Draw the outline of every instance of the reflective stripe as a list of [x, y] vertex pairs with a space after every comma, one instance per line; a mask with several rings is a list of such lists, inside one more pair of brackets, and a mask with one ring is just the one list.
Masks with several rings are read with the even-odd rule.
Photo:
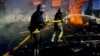
[[63, 35], [63, 32], [60, 32], [59, 37], [58, 35], [58, 39], [61, 39]]

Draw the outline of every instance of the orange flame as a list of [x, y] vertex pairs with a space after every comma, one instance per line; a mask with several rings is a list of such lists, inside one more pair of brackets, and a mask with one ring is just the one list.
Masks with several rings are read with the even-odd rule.
[[61, 0], [52, 0], [52, 5], [53, 7], [57, 7], [61, 5]]
[[33, 5], [37, 6], [38, 5], [41, 3], [41, 0], [34, 0], [33, 3]]
[[[69, 15], [80, 14], [81, 14], [81, 7], [85, 0], [69, 0]], [[82, 17], [80, 16], [70, 16], [70, 18], [69, 23], [75, 25], [82, 25], [83, 24]]]

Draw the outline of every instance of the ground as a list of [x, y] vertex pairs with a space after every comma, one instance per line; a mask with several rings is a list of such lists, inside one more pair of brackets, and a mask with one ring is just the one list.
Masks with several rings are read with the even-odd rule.
[[[70, 56], [78, 56], [82, 55], [80, 56], [84, 55], [82, 56], [87, 55], [92, 56], [92, 55], [96, 56], [94, 55], [98, 56], [97, 55], [99, 56], [100, 54], [100, 49], [99, 51], [100, 45], [100, 40], [99, 36], [100, 37], [99, 33], [94, 33], [92, 32], [84, 34], [74, 32], [68, 28], [68, 26], [64, 24], [64, 42], [60, 43], [51, 43], [50, 40], [52, 36], [53, 32], [53, 25], [51, 24], [49, 25], [44, 29], [41, 31], [42, 39], [43, 42], [40, 43], [43, 43], [43, 47], [45, 47], [41, 49], [41, 54], [42, 52], [41, 56], [50, 56], [54, 55], [57, 56], [55, 55], [67, 56], [65, 55]], [[9, 23], [5, 25], [3, 24], [1, 24], [0, 29], [0, 38], [1, 36], [0, 41], [0, 55], [2, 55], [6, 53], [7, 51], [11, 52], [12, 49], [19, 43], [29, 34], [28, 27], [29, 23], [27, 22], [28, 23], [24, 22], [16, 22], [12, 23]], [[18, 50], [14, 52], [14, 56], [27, 56], [27, 55], [31, 56], [31, 54], [33, 55], [30, 50], [31, 46], [34, 41], [33, 37], [32, 39], [31, 37], [26, 43], [21, 46]], [[65, 42], [67, 41], [68, 43]], [[13, 54], [12, 52], [11, 54]]]

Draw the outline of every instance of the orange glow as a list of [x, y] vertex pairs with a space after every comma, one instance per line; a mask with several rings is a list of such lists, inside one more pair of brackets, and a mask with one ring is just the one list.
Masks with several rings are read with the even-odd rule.
[[34, 0], [33, 3], [33, 5], [37, 6], [38, 5], [41, 3], [41, 0]]
[[61, 0], [52, 0], [52, 6], [55, 7], [59, 7], [61, 4]]
[[[85, 1], [86, 0], [69, 0], [69, 15], [80, 14], [81, 14], [81, 7]], [[70, 16], [70, 18], [69, 23], [75, 25], [82, 25], [83, 24], [82, 17], [80, 16]]]

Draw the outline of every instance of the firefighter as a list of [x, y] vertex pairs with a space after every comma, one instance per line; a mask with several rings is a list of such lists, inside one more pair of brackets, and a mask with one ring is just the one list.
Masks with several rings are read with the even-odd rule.
[[33, 31], [37, 28], [40, 30], [41, 29], [42, 29], [45, 23], [43, 19], [43, 14], [45, 10], [45, 7], [47, 7], [43, 4], [39, 4], [37, 7], [37, 8], [36, 12], [32, 14], [30, 24], [29, 28], [31, 35]]
[[63, 31], [62, 22], [62, 21], [64, 17], [64, 10], [60, 8], [60, 10], [59, 8], [56, 14], [54, 19], [55, 21], [58, 20], [62, 20], [59, 22], [54, 22], [54, 32], [52, 37], [51, 42], [62, 42]]
[[36, 50], [39, 44], [40, 46], [40, 33], [37, 33], [33, 34], [33, 33], [37, 28], [40, 32], [41, 28], [42, 30], [45, 24], [44, 20], [43, 19], [43, 14], [45, 11], [46, 6], [43, 4], [39, 4], [37, 7], [37, 8], [36, 12], [32, 14], [30, 23], [29, 30], [31, 35], [34, 39], [35, 40], [32, 47], [34, 52], [35, 48]]

